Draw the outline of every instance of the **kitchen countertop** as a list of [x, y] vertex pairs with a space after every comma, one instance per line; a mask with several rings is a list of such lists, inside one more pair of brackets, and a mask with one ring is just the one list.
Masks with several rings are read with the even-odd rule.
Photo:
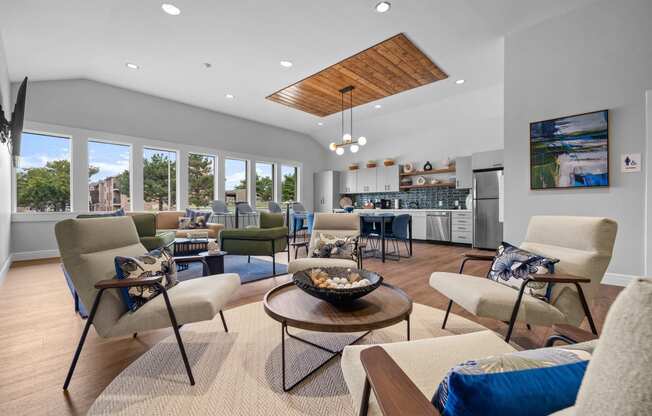
[[406, 212], [415, 211], [423, 212], [436, 211], [461, 212], [471, 212], [471, 209], [449, 209], [427, 208], [416, 208], [386, 209], [380, 209], [372, 208], [374, 209], [359, 208], [361, 209], [355, 208], [354, 212], [364, 211], [383, 212], [402, 211]]

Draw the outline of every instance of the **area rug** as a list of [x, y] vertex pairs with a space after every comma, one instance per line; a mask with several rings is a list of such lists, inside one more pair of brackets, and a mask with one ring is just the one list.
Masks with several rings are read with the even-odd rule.
[[[181, 332], [196, 381], [195, 387], [190, 385], [173, 335], [158, 343], [115, 378], [97, 399], [88, 413], [94, 415], [203, 415], [228, 416], [271, 415], [351, 415], [355, 414], [337, 358], [288, 393], [284, 393], [281, 386], [281, 325], [264, 314], [262, 303], [258, 302], [224, 311], [230, 332], [225, 334], [219, 319], [185, 326]], [[411, 319], [412, 340], [478, 331], [486, 328], [451, 313], [446, 330], [440, 330], [444, 311], [414, 303]], [[286, 338], [286, 354], [289, 382], [296, 380], [326, 358], [325, 353], [299, 342]], [[405, 322], [391, 327], [371, 332], [361, 343], [381, 343], [405, 340]], [[327, 334], [296, 330], [292, 332], [336, 349], [352, 341], [354, 334]]]
[[[224, 265], [225, 273], [237, 273], [240, 277], [241, 283], [248, 283], [273, 277], [272, 272], [273, 268], [272, 261], [255, 257], [251, 257], [251, 261], [249, 264], [247, 256], [228, 255], [224, 257]], [[181, 281], [198, 277], [202, 277], [202, 263], [193, 263], [185, 270], [179, 271], [178, 276]], [[277, 275], [287, 273], [287, 265], [277, 262], [276, 267], [276, 271]]]

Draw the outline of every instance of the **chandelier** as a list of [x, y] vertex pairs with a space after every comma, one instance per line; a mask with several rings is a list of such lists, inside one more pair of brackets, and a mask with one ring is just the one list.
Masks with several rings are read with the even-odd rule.
[[[367, 140], [364, 136], [360, 136], [357, 140], [353, 140], [353, 116], [352, 112], [353, 106], [352, 101], [353, 91], [355, 87], [351, 86], [347, 86], [338, 91], [341, 93], [341, 138], [342, 142], [338, 144], [334, 142], [330, 143], [329, 148], [332, 151], [341, 156], [345, 153], [345, 148], [349, 147], [351, 153], [357, 153], [360, 146], [364, 146], [367, 142]], [[349, 99], [350, 103], [349, 107], [350, 113], [350, 128], [348, 133], [344, 132], [345, 127], [344, 116], [345, 118], [344, 97], [346, 93], [349, 93]]]

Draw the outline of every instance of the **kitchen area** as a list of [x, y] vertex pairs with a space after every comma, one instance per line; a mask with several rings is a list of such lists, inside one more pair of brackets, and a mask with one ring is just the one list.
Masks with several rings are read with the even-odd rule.
[[475, 248], [494, 249], [502, 242], [503, 165], [502, 150], [477, 153], [440, 162], [434, 166], [429, 161], [424, 163], [395, 163], [390, 159], [378, 164], [370, 162], [361, 167], [353, 165], [344, 171], [324, 171], [315, 174], [315, 212], [357, 212], [363, 215], [411, 215], [411, 239], [435, 243], [468, 245]]

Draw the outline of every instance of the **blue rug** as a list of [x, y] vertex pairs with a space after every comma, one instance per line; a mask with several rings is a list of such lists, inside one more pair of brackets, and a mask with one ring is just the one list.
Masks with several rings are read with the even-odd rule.
[[[250, 263], [247, 262], [247, 256], [226, 255], [225, 258], [225, 273], [237, 273], [240, 277], [242, 284], [247, 283], [272, 277], [272, 261], [252, 257]], [[181, 281], [202, 277], [202, 263], [191, 263], [187, 270], [178, 271], [178, 279]], [[287, 264], [281, 264], [277, 262], [276, 267], [276, 274], [287, 274]]]

